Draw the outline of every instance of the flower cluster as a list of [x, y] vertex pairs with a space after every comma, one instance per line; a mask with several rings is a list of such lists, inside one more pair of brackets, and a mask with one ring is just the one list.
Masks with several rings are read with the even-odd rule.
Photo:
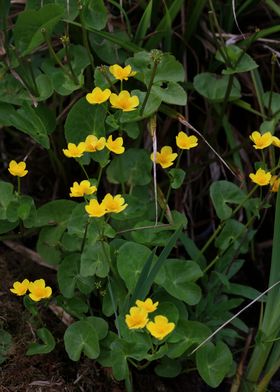
[[160, 340], [164, 339], [167, 335], [173, 331], [175, 327], [175, 323], [168, 321], [168, 318], [162, 315], [158, 315], [154, 317], [154, 321], [149, 320], [148, 314], [154, 312], [157, 308], [159, 303], [157, 302], [153, 303], [152, 299], [148, 298], [144, 301], [138, 300], [136, 302], [136, 306], [131, 307], [128, 314], [125, 317], [125, 321], [129, 329], [139, 329], [146, 328], [152, 336]]
[[[250, 173], [249, 176], [252, 181], [258, 185], [261, 186], [271, 185], [271, 192], [277, 192], [279, 188], [280, 183], [280, 179], [276, 176], [272, 176], [271, 172], [260, 168], [254, 173]], [[280, 148], [280, 140], [278, 137], [274, 136], [269, 132], [262, 133], [255, 131], [249, 136], [250, 140], [254, 143], [253, 147], [258, 150], [260, 149], [264, 149], [272, 145]]]
[[[167, 168], [173, 165], [174, 162], [178, 155], [178, 154], [173, 152], [172, 147], [168, 146], [165, 146], [161, 148], [160, 152], [158, 152], [152, 153], [150, 157], [152, 161], [158, 163], [156, 164], [160, 164], [163, 169]], [[176, 146], [182, 150], [189, 150], [192, 148], [196, 147], [198, 144], [198, 140], [196, 136], [192, 135], [188, 136], [187, 134], [183, 132], [179, 132], [179, 133], [176, 137]]]
[[26, 163], [23, 161], [22, 161], [18, 163], [14, 160], [11, 160], [9, 164], [8, 171], [9, 171], [11, 175], [19, 177], [24, 177], [28, 172], [28, 170], [26, 170]]
[[110, 193], [106, 194], [101, 203], [99, 203], [97, 199], [92, 199], [90, 200], [88, 205], [84, 206], [86, 211], [90, 217], [101, 217], [108, 213], [119, 213], [124, 210], [127, 206], [123, 197], [119, 194], [112, 196]]
[[[86, 99], [88, 103], [93, 105], [97, 104], [101, 104], [105, 102], [109, 99], [113, 109], [119, 109], [125, 112], [134, 111], [139, 105], [139, 98], [130, 94], [127, 90], [123, 90], [118, 94], [113, 93], [108, 88], [103, 90], [99, 87], [95, 87], [91, 93], [86, 94]], [[123, 68], [116, 64], [109, 67], [109, 71], [114, 77], [116, 79], [121, 81], [126, 80], [130, 77], [135, 76], [136, 72], [132, 70], [130, 64]]]
[[126, 150], [123, 146], [123, 137], [117, 137], [114, 141], [111, 134], [106, 141], [105, 137], [98, 138], [94, 135], [88, 135], [85, 140], [85, 141], [81, 142], [77, 145], [73, 143], [68, 143], [67, 149], [63, 149], [64, 155], [69, 158], [78, 158], [82, 157], [84, 153], [88, 152], [90, 153], [103, 150], [105, 147], [110, 151], [116, 154], [121, 154]]
[[35, 282], [31, 282], [27, 279], [25, 279], [21, 282], [17, 281], [13, 283], [13, 288], [10, 289], [11, 292], [19, 296], [23, 296], [24, 295], [29, 291], [29, 296], [33, 301], [37, 302], [41, 300], [42, 299], [48, 298], [52, 295], [52, 291], [51, 287], [45, 285], [45, 281], [44, 279], [40, 279], [33, 281]]

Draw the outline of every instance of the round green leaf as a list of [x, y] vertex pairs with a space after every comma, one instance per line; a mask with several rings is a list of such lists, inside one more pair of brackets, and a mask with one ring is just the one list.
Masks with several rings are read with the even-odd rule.
[[98, 334], [91, 321], [86, 319], [84, 320], [78, 321], [70, 325], [67, 329], [64, 335], [64, 342], [66, 351], [69, 357], [74, 361], [78, 361], [82, 353], [92, 360], [98, 357], [100, 353]]
[[[201, 73], [195, 76], [194, 81], [194, 87], [197, 92], [206, 98], [213, 101], [218, 102], [223, 102], [229, 81], [229, 75], [220, 75], [206, 72], [208, 73]], [[234, 77], [233, 85], [229, 97], [229, 101], [238, 100], [241, 96], [241, 89], [239, 81]]]
[[55, 347], [55, 340], [51, 332], [46, 328], [41, 328], [36, 331], [37, 336], [43, 341], [43, 344], [39, 343], [31, 343], [26, 353], [28, 356], [40, 354], [47, 354], [51, 352]]

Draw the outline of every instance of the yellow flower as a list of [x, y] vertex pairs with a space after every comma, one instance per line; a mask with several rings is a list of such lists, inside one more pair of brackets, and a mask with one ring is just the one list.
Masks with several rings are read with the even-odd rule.
[[22, 282], [16, 281], [18, 282], [14, 282], [13, 286], [14, 287], [10, 289], [11, 292], [19, 296], [25, 295], [28, 289], [29, 285], [29, 281], [28, 279], [24, 279]]
[[85, 142], [81, 142], [77, 145], [73, 143], [68, 143], [68, 149], [63, 149], [63, 152], [66, 157], [71, 158], [78, 158], [82, 156], [85, 151]]
[[151, 334], [151, 335], [160, 340], [161, 340], [167, 335], [173, 331], [176, 325], [172, 322], [168, 322], [168, 319], [164, 316], [159, 315], [154, 317], [154, 322], [151, 321], [147, 323], [146, 327]]
[[86, 211], [90, 217], [100, 217], [106, 214], [105, 206], [104, 206], [102, 202], [100, 205], [96, 199], [91, 199], [88, 205], [84, 206]]
[[266, 172], [262, 169], [260, 167], [255, 174], [253, 173], [249, 174], [249, 176], [253, 182], [261, 186], [264, 186], [269, 184], [272, 176], [270, 172]]
[[179, 132], [179, 133], [176, 137], [176, 142], [177, 146], [181, 149], [186, 149], [188, 150], [197, 146], [198, 145], [198, 141], [197, 137], [193, 135], [189, 136], [185, 133], [183, 132]]
[[52, 295], [52, 291], [51, 287], [47, 286], [45, 286], [45, 280], [43, 279], [39, 279], [32, 282], [30, 282], [28, 288], [30, 292], [29, 296], [32, 300], [37, 302], [41, 300], [41, 299], [48, 298]]
[[271, 177], [270, 183], [271, 187], [270, 191], [273, 192], [278, 192], [278, 191], [280, 184], [280, 178], [279, 178], [275, 175]]
[[86, 137], [85, 144], [85, 152], [95, 152], [104, 149], [106, 143], [106, 139], [103, 137], [99, 138], [99, 139], [94, 135], [90, 135]]
[[[162, 147], [160, 152], [156, 152], [156, 163], [161, 165], [162, 168], [167, 168], [173, 165], [174, 161], [176, 158], [178, 154], [172, 152], [172, 148], [169, 146], [165, 146], [163, 147]], [[151, 156], [150, 155], [152, 161], [154, 161], [154, 153], [152, 153]]]
[[22, 161], [18, 163], [14, 160], [11, 160], [9, 164], [8, 171], [9, 171], [11, 175], [20, 177], [24, 177], [28, 172], [29, 171], [24, 169], [26, 169], [26, 163]]
[[80, 185], [78, 182], [74, 182], [72, 187], [70, 187], [70, 192], [71, 190], [70, 197], [83, 197], [84, 195], [88, 195], [93, 194], [97, 190], [96, 186], [91, 186], [90, 182], [88, 180], [84, 180], [80, 182]]
[[105, 89], [104, 91], [100, 88], [99, 87], [95, 87], [92, 91], [92, 92], [87, 94], [86, 97], [87, 102], [91, 104], [101, 104], [106, 101], [107, 101], [111, 94], [111, 93], [110, 89]]
[[148, 298], [144, 301], [138, 300], [136, 300], [136, 304], [138, 307], [143, 309], [147, 311], [148, 313], [153, 312], [157, 309], [159, 302], [157, 302], [153, 303], [152, 299]]
[[106, 142], [106, 146], [110, 151], [115, 153], [118, 154], [122, 154], [125, 150], [125, 148], [123, 146], [123, 139], [122, 137], [118, 137], [114, 140], [112, 139], [112, 135], [110, 135], [107, 140]]
[[272, 144], [277, 147], [280, 148], [280, 139], [278, 137], [274, 136], [272, 136]]
[[255, 144], [252, 146], [256, 149], [263, 149], [271, 145], [273, 141], [273, 138], [271, 133], [269, 132], [263, 133], [265, 134], [260, 134], [260, 132], [254, 131], [249, 137]]
[[105, 208], [106, 212], [109, 213], [113, 212], [114, 213], [118, 213], [124, 210], [127, 206], [127, 204], [124, 204], [125, 202], [124, 198], [119, 194], [115, 196], [113, 196], [109, 193], [107, 194], [106, 194], [101, 203]]
[[111, 73], [116, 79], [121, 80], [128, 80], [128, 77], [131, 77], [135, 75], [136, 73], [134, 70], [133, 72], [130, 65], [128, 65], [123, 68], [120, 66], [116, 64], [109, 67], [110, 74]]
[[110, 102], [113, 108], [122, 110], [125, 112], [134, 111], [139, 104], [139, 100], [137, 96], [130, 96], [129, 92], [125, 90], [124, 90], [119, 93], [119, 95], [112, 93], [110, 97]]
[[142, 308], [136, 307], [131, 307], [129, 312], [130, 313], [125, 316], [125, 321], [129, 329], [137, 329], [144, 328], [146, 325], [148, 321], [148, 315], [147, 311]]

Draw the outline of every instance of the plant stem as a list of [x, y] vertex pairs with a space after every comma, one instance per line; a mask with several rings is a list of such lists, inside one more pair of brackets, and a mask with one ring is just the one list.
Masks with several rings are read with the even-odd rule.
[[85, 175], [87, 179], [88, 181], [89, 179], [89, 177], [86, 170], [85, 169], [83, 164], [78, 160], [76, 160], [80, 166]]
[[154, 50], [151, 56], [154, 63], [152, 71], [151, 76], [147, 90], [142, 106], [140, 111], [140, 115], [142, 116], [146, 105], [150, 94], [153, 83], [156, 73], [159, 62], [160, 64], [161, 58], [161, 52], [157, 51], [159, 50]]
[[82, 10], [80, 7], [79, 11], [79, 15], [81, 24], [82, 32], [82, 37], [84, 46], [86, 49], [90, 62], [92, 70], [92, 74], [94, 75], [95, 68], [94, 61], [90, 48], [88, 40], [88, 36], [87, 33], [85, 26], [84, 19], [82, 14]]
[[89, 219], [91, 218], [89, 218], [86, 223], [84, 234], [81, 246], [81, 251], [79, 252], [83, 253], [84, 248], [86, 240], [89, 223]]

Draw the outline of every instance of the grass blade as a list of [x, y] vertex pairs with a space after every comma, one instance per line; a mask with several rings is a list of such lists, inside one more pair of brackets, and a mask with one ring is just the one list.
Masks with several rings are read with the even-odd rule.
[[151, 17], [153, 4], [153, 0], [150, 0], [149, 4], [148, 5], [143, 14], [138, 26], [136, 33], [135, 32], [134, 42], [138, 44], [141, 44], [141, 42], [144, 38], [151, 24]]

